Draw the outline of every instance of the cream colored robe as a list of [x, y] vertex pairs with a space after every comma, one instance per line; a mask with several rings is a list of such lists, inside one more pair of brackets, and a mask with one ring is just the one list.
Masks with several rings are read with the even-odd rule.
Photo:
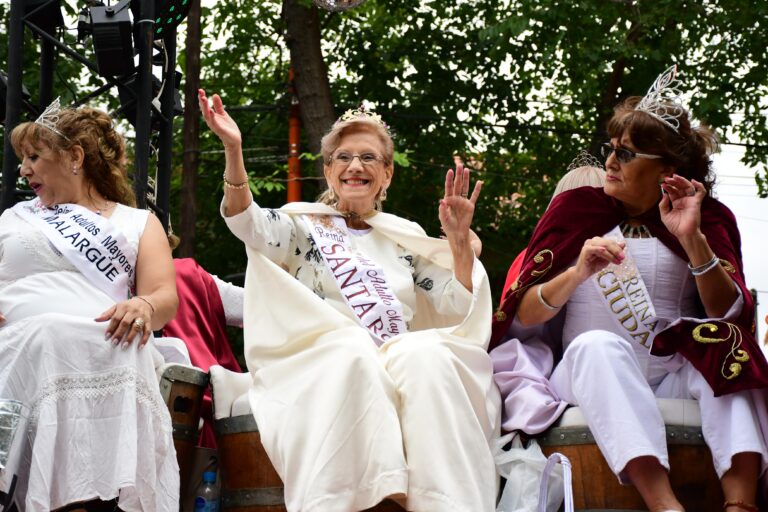
[[[479, 260], [474, 260], [472, 303], [466, 316], [440, 316], [420, 292], [409, 332], [394, 338], [378, 348], [363, 327], [311, 291], [253, 247], [248, 247], [245, 302], [245, 356], [254, 382], [248, 396], [267, 452], [284, 483], [288, 511], [349, 511], [369, 508], [389, 495], [406, 494], [408, 510], [481, 512], [495, 510], [497, 479], [488, 440], [498, 431], [500, 401], [486, 349], [490, 335], [491, 299], [487, 277]], [[367, 220], [371, 227], [394, 243], [449, 270], [453, 259], [447, 241], [429, 238], [418, 225], [392, 215], [380, 213]], [[293, 203], [278, 211], [293, 218], [297, 237], [307, 233], [299, 214], [339, 214], [330, 207], [314, 203]], [[256, 225], [265, 213], [253, 204], [247, 211], [226, 220], [233, 232], [247, 239], [243, 234]]]

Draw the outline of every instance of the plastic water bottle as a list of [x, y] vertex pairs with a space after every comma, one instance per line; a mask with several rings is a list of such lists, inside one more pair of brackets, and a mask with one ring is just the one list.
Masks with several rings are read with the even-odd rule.
[[216, 479], [216, 472], [212, 471], [207, 471], [203, 473], [202, 483], [197, 487], [194, 505], [194, 512], [218, 512], [219, 508], [219, 493], [218, 489], [215, 485]]

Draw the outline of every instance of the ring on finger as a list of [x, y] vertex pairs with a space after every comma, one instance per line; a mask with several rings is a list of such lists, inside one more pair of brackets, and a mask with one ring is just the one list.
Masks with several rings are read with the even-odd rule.
[[143, 331], [145, 326], [145, 322], [144, 319], [140, 318], [136, 318], [133, 323], [138, 329]]
[[694, 196], [696, 193], [696, 189], [694, 188], [687, 190], [687, 195], [690, 196]]

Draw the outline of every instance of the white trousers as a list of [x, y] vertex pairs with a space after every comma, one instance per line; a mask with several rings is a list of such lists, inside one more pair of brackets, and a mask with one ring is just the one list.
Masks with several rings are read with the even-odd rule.
[[391, 494], [407, 494], [407, 510], [430, 512], [441, 511], [483, 512], [495, 510], [497, 479], [489, 441], [498, 428], [499, 395], [492, 379], [492, 365], [488, 354], [480, 347], [460, 343], [434, 331], [412, 334], [378, 349], [360, 328], [348, 328], [323, 335], [308, 349], [254, 372], [254, 392], [259, 395], [255, 414], [267, 452], [284, 483], [287, 511], [354, 511], [370, 508]]
[[641, 365], [630, 342], [611, 332], [600, 330], [584, 332], [574, 339], [565, 351], [551, 378], [554, 389], [563, 400], [580, 407], [598, 446], [612, 470], [626, 483], [623, 472], [628, 462], [640, 456], [654, 456], [668, 470], [669, 466], [664, 423], [654, 398], [692, 398], [698, 400], [701, 412], [703, 436], [712, 453], [715, 470], [720, 477], [731, 467], [732, 457], [738, 453], [753, 452], [762, 454], [763, 472], [768, 464], [768, 451], [765, 428], [768, 424], [765, 398], [756, 400], [755, 392], [747, 391], [716, 397], [702, 375], [687, 360], [675, 371], [666, 374], [658, 385], [650, 386], [646, 376], [658, 372], [665, 358], [652, 357], [649, 365]]

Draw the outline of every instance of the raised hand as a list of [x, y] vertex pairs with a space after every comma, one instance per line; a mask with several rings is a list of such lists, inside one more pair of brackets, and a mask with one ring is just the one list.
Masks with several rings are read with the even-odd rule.
[[599, 237], [593, 237], [585, 242], [579, 255], [575, 266], [577, 275], [580, 282], [586, 281], [591, 276], [612, 263], [616, 264], [620, 264], [626, 256], [624, 252], [625, 246], [625, 242], [618, 242], [611, 238]]
[[220, 139], [225, 147], [240, 147], [242, 140], [241, 133], [235, 121], [229, 116], [224, 107], [222, 100], [218, 94], [214, 94], [211, 99], [212, 107], [210, 106], [204, 90], [199, 88], [198, 93], [199, 105], [203, 118], [208, 126]]
[[669, 231], [679, 239], [695, 235], [699, 232], [701, 221], [701, 204], [706, 194], [706, 190], [703, 184], [695, 180], [690, 181], [680, 175], [675, 175], [665, 178], [661, 186], [664, 192], [663, 197], [659, 204], [661, 219]]
[[446, 174], [444, 198], [440, 201], [439, 212], [439, 217], [443, 231], [450, 242], [462, 242], [470, 240], [470, 229], [472, 222], [476, 203], [479, 197], [483, 182], [477, 181], [471, 194], [468, 198], [470, 179], [470, 170], [463, 167], [463, 164], [459, 163], [455, 170], [449, 169]]

